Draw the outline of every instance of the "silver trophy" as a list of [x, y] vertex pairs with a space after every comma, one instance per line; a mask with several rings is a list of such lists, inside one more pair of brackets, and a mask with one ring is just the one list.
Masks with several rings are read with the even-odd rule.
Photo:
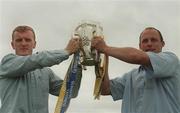
[[86, 66], [93, 66], [95, 67], [95, 71], [96, 77], [94, 88], [94, 93], [95, 99], [99, 99], [100, 97], [101, 91], [101, 87], [102, 81], [106, 72], [108, 65], [107, 67], [108, 57], [103, 54], [98, 53], [98, 51], [92, 48], [91, 47], [91, 39], [95, 36], [99, 36], [104, 38], [103, 33], [103, 28], [101, 27], [99, 22], [91, 21], [83, 21], [75, 28], [74, 35], [79, 36], [81, 40], [80, 57], [80, 63], [82, 67], [86, 70]]
[[91, 48], [91, 39], [95, 36], [99, 36], [103, 37], [102, 30], [103, 32], [103, 29], [98, 22], [92, 21], [82, 21], [75, 29], [74, 35], [76, 35], [80, 37], [82, 44], [81, 42], [81, 47], [80, 54], [81, 64], [85, 66], [92, 66], [97, 64], [101, 62], [100, 55], [97, 51], [97, 50]]

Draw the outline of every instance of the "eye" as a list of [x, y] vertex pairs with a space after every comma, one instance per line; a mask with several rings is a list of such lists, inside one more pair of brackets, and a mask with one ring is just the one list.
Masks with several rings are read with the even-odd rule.
[[143, 38], [142, 43], [147, 43], [148, 41], [148, 39], [144, 39]]
[[156, 42], [158, 40], [154, 38], [153, 39], [152, 37], [151, 42]]
[[31, 39], [25, 39], [26, 42], [31, 42]]
[[14, 41], [19, 42], [23, 41], [21, 40], [23, 39], [17, 39]]

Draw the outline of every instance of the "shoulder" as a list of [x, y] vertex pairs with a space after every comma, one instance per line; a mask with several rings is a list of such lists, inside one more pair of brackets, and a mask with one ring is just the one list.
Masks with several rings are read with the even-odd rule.
[[173, 57], [177, 59], [178, 59], [178, 58], [175, 53], [171, 52], [167, 52], [169, 51], [165, 52], [160, 52], [159, 55], [167, 57], [166, 56], [172, 57], [173, 59]]
[[146, 67], [145, 68], [146, 72], [150, 72], [148, 73], [152, 75], [150, 76], [159, 77], [164, 77], [173, 76], [176, 71], [178, 70], [180, 65], [179, 64], [179, 59], [174, 53], [170, 52], [162, 52], [158, 53], [148, 52], [147, 53], [150, 59], [151, 65], [152, 66]]
[[179, 65], [179, 59], [174, 53], [170, 52], [163, 52], [157, 53], [151, 52], [147, 52], [148, 55], [151, 63], [152, 65], [155, 64], [160, 64], [158, 65], [162, 67], [163, 65], [166, 66], [170, 65], [170, 66], [174, 65], [175, 66]]
[[149, 56], [150, 60], [157, 59], [171, 60], [175, 60], [173, 61], [178, 62], [179, 60], [180, 59], [176, 56], [177, 55], [172, 52], [163, 52], [157, 53], [151, 52], [147, 52], [148, 56]]
[[3, 63], [11, 59], [16, 57], [16, 55], [12, 53], [6, 55], [2, 58], [1, 63]]

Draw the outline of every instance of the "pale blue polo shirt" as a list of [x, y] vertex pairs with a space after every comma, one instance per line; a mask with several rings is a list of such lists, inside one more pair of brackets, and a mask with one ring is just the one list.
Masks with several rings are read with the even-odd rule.
[[114, 101], [122, 99], [122, 113], [180, 113], [180, 64], [179, 60], [177, 56], [170, 52], [163, 52], [159, 53], [147, 52], [148, 55], [150, 59], [151, 65], [152, 66], [147, 67], [141, 66], [137, 69], [135, 69], [123, 75], [123, 77], [118, 77], [114, 79], [111, 80], [110, 84], [111, 94], [113, 98]]
[[[59, 91], [63, 80], [56, 76], [53, 72], [49, 67], [59, 63], [67, 59], [69, 56], [67, 52], [63, 50], [56, 50], [52, 51], [45, 51], [34, 54], [27, 56], [18, 56], [14, 54], [9, 54], [2, 59], [0, 66], [0, 99], [1, 103], [0, 108], [0, 113], [48, 113], [48, 101], [49, 93], [55, 95], [59, 95]], [[76, 82], [75, 89], [72, 97], [76, 97], [79, 89], [81, 77], [80, 73]]]

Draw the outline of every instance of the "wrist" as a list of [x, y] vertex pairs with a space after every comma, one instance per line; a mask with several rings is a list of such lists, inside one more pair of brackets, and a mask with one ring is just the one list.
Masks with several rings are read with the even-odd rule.
[[106, 54], [108, 51], [108, 46], [107, 46], [102, 49], [102, 53]]
[[70, 50], [66, 49], [65, 48], [66, 53], [70, 56], [72, 54]]

